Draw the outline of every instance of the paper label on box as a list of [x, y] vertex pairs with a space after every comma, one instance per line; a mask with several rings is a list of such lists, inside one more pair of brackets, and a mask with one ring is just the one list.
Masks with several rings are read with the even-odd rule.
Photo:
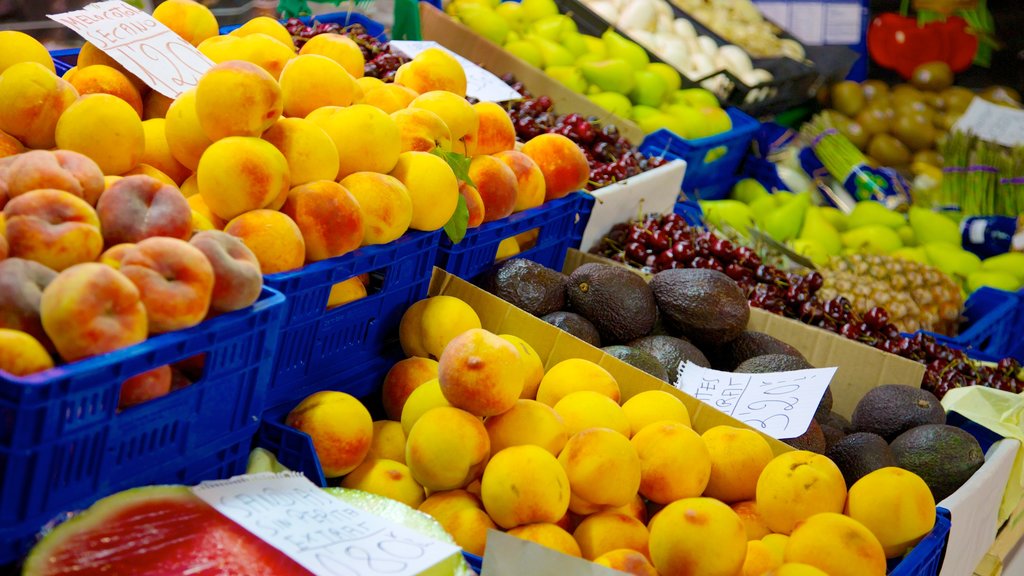
[[194, 494], [211, 505], [219, 512], [291, 558], [317, 576], [414, 576], [461, 552], [457, 546], [435, 540], [356, 508], [328, 494], [297, 472], [284, 472], [279, 474], [265, 473], [234, 477], [228, 480], [204, 482], [192, 488]]
[[46, 16], [69, 28], [104, 52], [153, 89], [170, 98], [174, 98], [196, 85], [199, 79], [214, 63], [181, 37], [148, 14], [119, 0], [91, 3], [82, 9]]
[[979, 137], [983, 140], [1006, 146], [1015, 146], [1024, 145], [1024, 110], [1010, 108], [991, 103], [979, 97], [975, 97], [967, 109], [954, 126], [954, 130], [969, 132]]
[[462, 66], [465, 72], [467, 81], [467, 95], [481, 101], [500, 102], [511, 100], [522, 99], [521, 95], [498, 77], [485, 69], [433, 41], [390, 41], [390, 47], [412, 58], [429, 48], [438, 48], [452, 55]]
[[836, 372], [836, 367], [758, 374], [748, 374], [724, 372], [702, 367], [688, 361], [680, 366], [677, 387], [684, 392], [772, 437], [780, 440], [798, 437], [806, 432], [824, 393]]

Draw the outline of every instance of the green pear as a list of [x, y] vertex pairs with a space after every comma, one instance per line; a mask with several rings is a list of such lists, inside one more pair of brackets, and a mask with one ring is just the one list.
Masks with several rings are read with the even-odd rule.
[[853, 229], [841, 234], [841, 239], [844, 247], [860, 253], [881, 254], [889, 254], [903, 247], [902, 243], [897, 233], [890, 227], [875, 224], [863, 226]]
[[540, 51], [544, 61], [544, 67], [557, 66], [568, 66], [574, 64], [576, 58], [566, 48], [557, 43], [550, 40], [533, 35], [529, 35], [525, 40], [535, 44]]
[[607, 49], [605, 43], [600, 38], [589, 35], [583, 35], [583, 38], [587, 45], [588, 53], [596, 55], [602, 59], [607, 56]]
[[671, 117], [660, 111], [653, 114], [649, 114], [640, 119], [636, 120], [637, 124], [644, 133], [649, 134], [668, 127], [668, 125], [671, 121]]
[[576, 66], [581, 66], [586, 63], [590, 63], [604, 61], [605, 57], [596, 54], [590, 53], [585, 53], [585, 54], [578, 56], [575, 62]]
[[924, 264], [930, 264], [924, 248], [920, 247], [904, 247], [890, 253], [890, 256], [906, 260], [918, 262]]
[[494, 10], [496, 14], [502, 17], [509, 26], [512, 31], [519, 32], [524, 32], [527, 28], [529, 24], [525, 16], [521, 3], [517, 2], [501, 2]]
[[808, 194], [800, 194], [790, 202], [777, 208], [766, 216], [764, 220], [764, 232], [780, 243], [797, 237], [801, 230], [806, 213], [810, 205], [810, 198]]
[[731, 228], [746, 238], [749, 234], [748, 229], [754, 224], [753, 215], [748, 205], [736, 200], [716, 200], [712, 201], [699, 201], [706, 221], [717, 228], [724, 229]]
[[558, 15], [559, 13], [558, 7], [553, 0], [521, 0], [523, 16], [526, 20], [531, 22], [539, 20], [544, 17]]
[[577, 58], [588, 54], [586, 42], [583, 35], [577, 32], [573, 32], [564, 35], [560, 40], [561, 44], [567, 48]]
[[634, 73], [635, 85], [629, 95], [634, 104], [649, 106], [656, 108], [661, 105], [667, 93], [667, 86], [664, 79], [658, 73], [646, 70]]
[[826, 220], [828, 220], [837, 231], [842, 232], [848, 230], [848, 217], [846, 213], [832, 206], [823, 206], [821, 209], [821, 213]]
[[552, 78], [574, 91], [582, 94], [586, 92], [587, 88], [587, 82], [580, 71], [576, 66], [551, 66], [545, 69], [545, 73]]
[[475, 32], [490, 41], [500, 46], [504, 44], [510, 31], [510, 27], [506, 20], [490, 8], [475, 4], [467, 4], [458, 9], [458, 17], [463, 23]]
[[632, 108], [632, 118], [638, 122], [642, 119], [655, 114], [661, 114], [661, 110], [649, 106], [639, 105], [634, 105]]
[[911, 206], [909, 210], [909, 222], [920, 244], [943, 242], [960, 246], [962, 241], [960, 229], [957, 223], [942, 215], [925, 208]]
[[684, 104], [695, 108], [708, 107], [716, 107], [720, 106], [717, 98], [714, 94], [707, 90], [702, 88], [691, 88], [675, 91], [672, 95], [672, 101]]
[[570, 33], [578, 33], [577, 27], [574, 21], [567, 15], [557, 15], [544, 17], [533, 22], [529, 27], [529, 32], [537, 36], [553, 41], [560, 41], [566, 35]]
[[807, 258], [817, 267], [823, 267], [827, 265], [831, 256], [827, 249], [820, 243], [812, 239], [798, 238], [790, 242], [792, 250], [798, 254]]
[[745, 178], [738, 181], [734, 186], [731, 192], [731, 198], [742, 202], [746, 204], [750, 204], [757, 199], [769, 195], [769, 193], [763, 185], [754, 178]]
[[667, 64], [659, 62], [652, 62], [647, 65], [646, 70], [657, 74], [664, 79], [669, 93], [672, 93], [679, 90], [682, 82], [680, 74], [671, 66]]
[[693, 139], [701, 137], [700, 135], [704, 133], [704, 116], [696, 109], [689, 107], [678, 105], [672, 105], [665, 110], [673, 119], [673, 132], [684, 139]]
[[982, 261], [982, 270], [1007, 273], [1015, 276], [1024, 283], [1024, 253], [1018, 252], [1009, 252], [1007, 253], [990, 257]]
[[525, 61], [531, 65], [538, 68], [542, 68], [544, 64], [544, 58], [540, 48], [531, 42], [523, 40], [510, 42], [504, 46], [504, 49], [513, 55]]
[[778, 194], [770, 194], [756, 199], [749, 204], [751, 211], [754, 215], [755, 222], [758, 224], [759, 228], [764, 228], [766, 217], [777, 209], [780, 205], [777, 199]]
[[785, 190], [778, 190], [773, 195], [778, 205], [781, 206], [789, 202], [798, 196], [791, 191]]
[[633, 71], [628, 62], [621, 58], [613, 58], [598, 62], [588, 62], [580, 66], [585, 78], [591, 83], [598, 86], [605, 91], [618, 92], [625, 95], [633, 89], [635, 82]]
[[521, 41], [522, 37], [519, 32], [514, 30], [510, 30], [510, 31], [506, 37], [506, 45], [511, 42]]
[[807, 240], [812, 240], [823, 248], [830, 255], [837, 255], [841, 252], [842, 246], [842, 241], [839, 232], [826, 220], [817, 207], [809, 207], [806, 213], [799, 238]]
[[638, 44], [629, 40], [617, 33], [613, 30], [609, 29], [602, 36], [602, 40], [605, 42], [607, 54], [617, 58], [622, 58], [631, 66], [634, 71], [643, 70], [650, 62], [649, 57], [645, 49]]
[[873, 201], [861, 201], [856, 204], [848, 217], [848, 225], [849, 229], [855, 229], [862, 226], [875, 225], [879, 225], [886, 226], [894, 230], [906, 224], [906, 220], [904, 216], [887, 208], [879, 202]]
[[981, 269], [982, 263], [978, 256], [959, 247], [943, 242], [922, 244], [928, 257], [930, 264], [948, 275], [957, 277], [964, 280], [971, 274]]
[[984, 286], [1006, 291], [1014, 292], [1021, 288], [1022, 283], [1020, 279], [1012, 274], [1004, 272], [983, 270], [979, 270], [968, 275], [966, 279], [967, 291], [973, 292]]
[[913, 228], [907, 224], [897, 229], [897, 233], [905, 246], [917, 246], [919, 243]]
[[631, 112], [632, 106], [628, 98], [622, 94], [613, 92], [602, 92], [597, 94], [588, 95], [589, 99], [609, 112], [623, 118], [631, 118]]

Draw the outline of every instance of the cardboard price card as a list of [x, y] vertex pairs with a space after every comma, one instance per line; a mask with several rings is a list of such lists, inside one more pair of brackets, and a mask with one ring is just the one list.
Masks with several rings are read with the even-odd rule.
[[214, 63], [177, 34], [148, 14], [119, 0], [91, 3], [82, 9], [53, 15], [47, 17], [69, 28], [111, 57], [153, 89], [170, 98], [174, 98], [196, 85], [199, 79]]
[[265, 473], [236, 477], [226, 480], [205, 482], [192, 488], [194, 494], [211, 505], [219, 512], [291, 558], [317, 576], [411, 576], [419, 574], [461, 552], [456, 546], [436, 540], [358, 509], [326, 493], [298, 472], [284, 472], [277, 474]]
[[772, 437], [780, 440], [798, 437], [806, 432], [824, 393], [836, 372], [835, 367], [760, 374], [748, 374], [723, 372], [701, 367], [688, 361], [680, 367], [677, 387], [684, 392]]
[[1010, 147], [1024, 145], [1024, 111], [994, 104], [976, 96], [967, 109], [954, 126], [955, 130], [969, 132], [987, 141]]
[[465, 72], [467, 81], [467, 95], [481, 101], [498, 102], [521, 99], [521, 95], [492, 73], [433, 41], [393, 41], [389, 44], [395, 49], [413, 59], [420, 53], [429, 48], [437, 48], [450, 54], [461, 64]]

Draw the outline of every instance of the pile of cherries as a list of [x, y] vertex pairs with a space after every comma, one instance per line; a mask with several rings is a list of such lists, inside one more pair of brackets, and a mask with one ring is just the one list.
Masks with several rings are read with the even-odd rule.
[[365, 60], [364, 75], [380, 79], [386, 82], [393, 81], [395, 73], [400, 66], [410, 60], [405, 56], [392, 50], [389, 44], [381, 41], [368, 33], [362, 25], [358, 24], [343, 26], [336, 23], [319, 23], [314, 21], [307, 25], [297, 18], [291, 18], [284, 25], [292, 36], [297, 48], [301, 49], [306, 42], [316, 35], [330, 33], [343, 34], [355, 41], [362, 51]]
[[549, 96], [534, 97], [521, 82], [517, 82], [512, 75], [506, 75], [501, 78], [523, 96], [522, 100], [513, 101], [505, 104], [516, 131], [518, 139], [525, 142], [536, 136], [547, 133], [556, 133], [570, 138], [583, 150], [591, 169], [590, 181], [587, 190], [600, 188], [663, 165], [666, 161], [659, 157], [648, 157], [635, 148], [613, 125], [601, 125], [596, 117], [587, 118], [575, 113], [560, 115], [552, 111], [553, 102]]
[[980, 385], [1016, 393], [1024, 391], [1024, 382], [1017, 377], [1021, 365], [1013, 358], [1005, 358], [995, 366], [985, 366], [969, 360], [964, 352], [939, 343], [931, 336], [920, 333], [905, 337], [890, 321], [885, 308], [875, 307], [860, 315], [849, 300], [841, 296], [827, 300], [818, 299], [817, 293], [823, 285], [823, 277], [816, 270], [805, 274], [788, 273], [766, 263], [749, 247], [739, 246], [706, 230], [690, 226], [682, 215], [670, 214], [659, 217], [649, 217], [641, 221], [616, 225], [593, 252], [651, 273], [674, 268], [709, 268], [725, 273], [743, 289], [751, 306], [801, 321], [925, 365], [926, 371], [923, 386], [940, 398], [952, 388]]

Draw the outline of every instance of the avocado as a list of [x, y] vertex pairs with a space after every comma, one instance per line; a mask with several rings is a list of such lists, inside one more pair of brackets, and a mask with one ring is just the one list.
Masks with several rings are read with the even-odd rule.
[[529, 313], [539, 317], [563, 309], [565, 305], [565, 292], [567, 277], [563, 274], [530, 260], [519, 258], [514, 258], [505, 261], [490, 271], [480, 283], [484, 288], [509, 303]]
[[984, 463], [984, 453], [976, 439], [969, 433], [959, 428], [943, 424], [927, 424], [908, 430], [895, 439], [890, 445], [897, 465], [920, 476], [930, 488], [936, 502], [940, 502], [954, 492], [970, 478]]
[[864, 432], [860, 432], [848, 435], [834, 444], [827, 450], [825, 455], [835, 463], [842, 473], [848, 488], [853, 486], [860, 478], [876, 470], [887, 467], [896, 466], [896, 460], [887, 442], [880, 435]]
[[670, 269], [657, 273], [652, 279], [650, 285], [659, 308], [668, 323], [687, 338], [702, 347], [719, 346], [737, 338], [746, 328], [750, 312], [745, 295], [736, 282], [722, 272], [709, 269]]
[[802, 354], [792, 346], [765, 333], [754, 331], [744, 331], [735, 339], [713, 350], [711, 359], [713, 369], [732, 372], [739, 364], [753, 357], [771, 354], [782, 354], [804, 358]]
[[832, 426], [840, 429], [847, 435], [851, 434], [855, 432], [849, 420], [840, 414], [832, 410], [826, 422]]
[[846, 435], [842, 430], [831, 425], [832, 424], [821, 423], [820, 426], [825, 437], [826, 449], [826, 453], [833, 446], [845, 437]]
[[633, 347], [621, 345], [613, 345], [602, 348], [604, 352], [653, 376], [668, 383], [669, 379], [665, 368], [658, 359], [648, 352]]
[[806, 360], [792, 356], [780, 354], [768, 354], [770, 355], [759, 356], [749, 359], [743, 362], [736, 367], [732, 372], [739, 373], [762, 373], [781, 372], [814, 368]]
[[541, 319], [546, 322], [553, 325], [595, 347], [601, 347], [601, 338], [596, 328], [584, 317], [572, 312], [561, 311], [557, 311], [544, 316]]
[[806, 432], [802, 435], [795, 438], [782, 440], [787, 444], [798, 450], [805, 450], [820, 454], [824, 454], [826, 449], [826, 440], [821, 427], [815, 420], [812, 420]]
[[926, 424], [944, 424], [946, 420], [945, 412], [938, 398], [926, 390], [906, 385], [882, 385], [869, 391], [858, 403], [852, 416], [852, 424], [855, 430], [862, 432], [873, 432], [891, 442], [902, 433], [915, 427]]
[[710, 367], [709, 361], [697, 347], [687, 341], [670, 336], [660, 335], [651, 335], [632, 341], [628, 345], [650, 354], [662, 364], [668, 375], [668, 382], [675, 384], [677, 379], [680, 364], [689, 361], [703, 367]]
[[649, 334], [656, 321], [658, 312], [655, 298], [648, 284], [638, 275], [622, 267], [593, 263], [587, 263], [576, 269], [569, 277], [567, 295], [571, 308], [589, 320], [597, 329], [603, 342], [607, 344], [624, 343]]
[[824, 424], [829, 423], [834, 400], [830, 385], [828, 385], [818, 405], [814, 418], [824, 425]]

